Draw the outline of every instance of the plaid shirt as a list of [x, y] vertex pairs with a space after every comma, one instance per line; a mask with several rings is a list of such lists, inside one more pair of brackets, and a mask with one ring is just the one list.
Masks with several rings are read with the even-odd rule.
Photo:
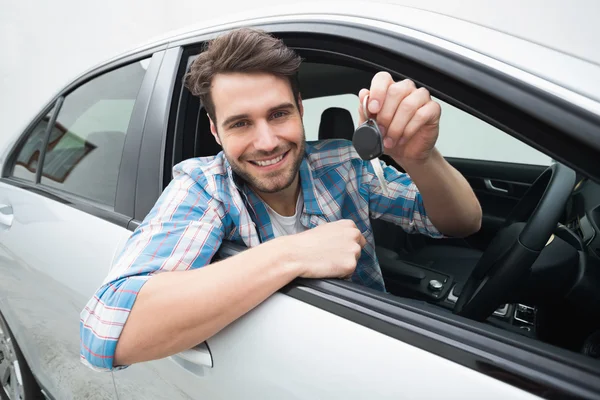
[[[259, 197], [242, 182], [235, 177], [229, 164], [221, 151], [217, 156], [185, 160], [173, 168], [174, 178], [145, 219], [132, 235], [108, 276], [80, 314], [81, 362], [97, 370], [111, 370], [117, 341], [140, 289], [153, 274], [169, 271], [180, 271], [198, 268], [209, 264], [224, 239], [252, 247], [274, 238], [273, 229], [265, 205]], [[362, 161], [348, 140], [327, 140], [307, 143], [306, 154], [299, 171], [304, 208], [299, 219], [304, 227], [312, 228], [321, 224], [342, 219], [353, 219], [367, 241], [352, 278], [354, 282], [383, 291], [385, 287], [375, 251], [374, 236], [369, 218], [379, 218], [397, 224], [410, 233], [420, 233], [434, 237], [442, 237], [426, 215], [422, 199], [415, 185], [408, 175], [382, 163], [389, 190], [389, 197], [383, 195], [370, 162]]]

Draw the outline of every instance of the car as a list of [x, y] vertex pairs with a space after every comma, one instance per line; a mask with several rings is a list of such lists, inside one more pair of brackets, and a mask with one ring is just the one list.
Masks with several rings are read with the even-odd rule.
[[[259, 399], [469, 398], [474, 399], [600, 398], [600, 72], [600, 65], [584, 58], [475, 23], [393, 4], [350, 3], [342, 9], [324, 1], [313, 14], [297, 8], [192, 28], [148, 44], [92, 68], [57, 93], [22, 132], [15, 132], [1, 157], [0, 202], [0, 377], [4, 397], [11, 399]], [[80, 312], [108, 274], [113, 261], [171, 179], [172, 167], [185, 159], [215, 155], [221, 150], [209, 132], [208, 119], [199, 100], [186, 89], [181, 80], [207, 40], [239, 26], [252, 26], [272, 32], [305, 59], [299, 74], [307, 140], [351, 139], [358, 120], [358, 93], [379, 70], [387, 71], [396, 79], [408, 78], [427, 89], [443, 108], [438, 149], [468, 179], [483, 208], [482, 230], [466, 238], [433, 239], [407, 233], [384, 220], [372, 220], [378, 257], [387, 291], [379, 292], [345, 280], [296, 279], [253, 310], [194, 348], [162, 359], [135, 364], [119, 371], [96, 372], [81, 363], [79, 334]], [[224, 242], [214, 260], [223, 259], [246, 249], [241, 243]], [[402, 168], [384, 156], [384, 162]]]

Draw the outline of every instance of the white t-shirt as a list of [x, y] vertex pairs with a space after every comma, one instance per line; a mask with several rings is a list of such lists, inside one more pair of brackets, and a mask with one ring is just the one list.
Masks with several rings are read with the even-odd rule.
[[302, 193], [299, 193], [294, 216], [283, 216], [274, 211], [274, 210], [266, 204], [267, 212], [271, 220], [274, 236], [275, 237], [299, 233], [308, 230], [300, 223], [300, 218], [304, 203], [303, 202], [303, 197]]

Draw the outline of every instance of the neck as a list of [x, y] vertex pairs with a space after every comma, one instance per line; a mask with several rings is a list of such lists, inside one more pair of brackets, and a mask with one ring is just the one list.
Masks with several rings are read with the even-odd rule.
[[298, 197], [300, 190], [299, 175], [297, 175], [292, 184], [287, 188], [275, 193], [265, 193], [256, 191], [257, 195], [274, 210], [274, 211], [283, 216], [291, 216], [295, 214]]

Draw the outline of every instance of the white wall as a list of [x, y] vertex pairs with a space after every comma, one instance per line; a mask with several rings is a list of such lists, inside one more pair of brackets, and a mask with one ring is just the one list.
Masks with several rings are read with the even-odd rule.
[[[0, 102], [0, 152], [4, 147], [6, 138], [21, 130], [32, 116], [65, 84], [89, 67], [163, 33], [208, 19], [263, 6], [281, 5], [284, 0], [255, 0], [251, 1], [229, 0], [210, 1], [190, 0], [106, 0], [99, 2], [71, 0], [38, 1], [28, 0], [0, 0]], [[523, 37], [529, 37], [577, 55], [589, 54], [600, 64], [600, 51], [589, 52], [587, 37], [599, 37], [600, 2], [593, 0], [578, 0], [567, 2], [560, 0], [502, 0], [387, 0], [393, 2], [432, 10], [512, 31]]]

